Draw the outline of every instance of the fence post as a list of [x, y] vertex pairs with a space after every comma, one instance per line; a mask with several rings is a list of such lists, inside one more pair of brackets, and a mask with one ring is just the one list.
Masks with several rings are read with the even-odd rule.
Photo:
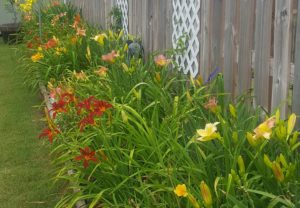
[[238, 95], [244, 94], [244, 93], [249, 91], [251, 88], [252, 73], [251, 68], [252, 42], [253, 44], [253, 33], [254, 9], [254, 5], [255, 1], [251, 0], [241, 0], [239, 7], [239, 21], [238, 44], [238, 71], [237, 76], [238, 74], [237, 85], [237, 91]]
[[[296, 113], [298, 117], [300, 114], [300, 2], [298, 2], [297, 19], [297, 29], [296, 33], [295, 60], [294, 76], [293, 89], [293, 96], [292, 111]], [[300, 128], [300, 119], [297, 119], [297, 125], [298, 131]]]
[[211, 30], [211, 5], [213, 3], [209, 0], [201, 0], [200, 17], [200, 59], [199, 63], [200, 67], [200, 74], [205, 81], [208, 77], [210, 72], [212, 71], [211, 66], [211, 58], [210, 54], [211, 46], [211, 35], [212, 37]]
[[224, 43], [223, 47], [224, 67], [224, 85], [226, 92], [231, 92], [232, 94], [232, 98], [234, 95], [235, 84], [234, 73], [235, 75], [234, 70], [236, 62], [235, 58], [236, 56], [236, 52], [237, 48], [236, 43], [236, 4], [237, 4], [236, 0], [228, 0], [230, 1], [225, 1], [225, 13], [224, 34]]
[[279, 106], [281, 111], [281, 116], [286, 118], [287, 114], [287, 103], [289, 87], [290, 63], [291, 49], [290, 51], [291, 39], [291, 8], [292, 4], [291, 0], [275, 0], [275, 13], [274, 36], [274, 68], [273, 75], [272, 98], [272, 112]]
[[271, 110], [267, 108], [269, 108], [269, 71], [271, 39], [272, 16], [273, 0], [256, 0], [256, 15], [255, 34], [255, 38], [254, 71], [254, 91], [255, 99], [254, 97], [255, 105], [259, 105], [263, 107], [267, 110]]

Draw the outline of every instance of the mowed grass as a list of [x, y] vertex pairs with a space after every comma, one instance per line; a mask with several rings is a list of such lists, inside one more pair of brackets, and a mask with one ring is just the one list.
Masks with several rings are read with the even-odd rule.
[[42, 110], [32, 107], [41, 104], [41, 99], [38, 94], [32, 93], [28, 88], [23, 85], [23, 72], [17, 66], [17, 58], [13, 49], [9, 46], [2, 43], [2, 39], [0, 39], [0, 208], [34, 208], [38, 207], [47, 208], [53, 208], [55, 204], [59, 199], [59, 194], [57, 194], [57, 188], [54, 188], [51, 173], [51, 165], [49, 155], [49, 146], [47, 142], [37, 138], [44, 124], [41, 121], [42, 115]]

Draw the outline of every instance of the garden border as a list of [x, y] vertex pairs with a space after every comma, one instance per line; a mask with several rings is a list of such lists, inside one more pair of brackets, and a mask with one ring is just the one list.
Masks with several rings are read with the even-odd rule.
[[[49, 93], [46, 88], [45, 86], [40, 83], [39, 86], [40, 92], [42, 95], [43, 96], [46, 107], [49, 113], [49, 115], [52, 119], [53, 117], [53, 113], [50, 112], [50, 110], [52, 109], [52, 105], [53, 103], [51, 102]], [[80, 200], [76, 202], [75, 207], [78, 208], [87, 208], [87, 202], [86, 204], [85, 200]], [[74, 174], [74, 170], [68, 170], [68, 175], [70, 176]], [[74, 193], [78, 192], [81, 190], [79, 189], [73, 189]]]

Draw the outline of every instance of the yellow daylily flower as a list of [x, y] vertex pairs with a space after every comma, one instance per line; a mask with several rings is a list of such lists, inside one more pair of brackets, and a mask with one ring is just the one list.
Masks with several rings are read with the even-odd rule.
[[39, 52], [31, 56], [31, 60], [34, 62], [37, 62], [45, 56], [41, 53]]
[[97, 42], [102, 46], [104, 45], [104, 39], [108, 38], [106, 37], [108, 36], [104, 33], [100, 34], [99, 34], [93, 37], [92, 39], [96, 41]]
[[66, 48], [64, 47], [57, 47], [55, 53], [55, 54], [59, 56], [59, 55], [63, 55], [62, 54], [67, 52]]
[[272, 133], [272, 129], [275, 125], [276, 119], [274, 116], [268, 119], [264, 122], [259, 125], [259, 126], [254, 129], [256, 139], [257, 138], [261, 138], [270, 139], [271, 133]]
[[185, 184], [179, 184], [179, 186], [178, 184], [174, 190], [174, 192], [177, 196], [182, 197], [187, 197], [188, 195], [187, 189]]
[[217, 128], [216, 126], [220, 123], [218, 122], [214, 122], [216, 123], [209, 123], [205, 125], [205, 129], [199, 129], [198, 128], [197, 133], [200, 137], [196, 139], [199, 141], [209, 141], [217, 138], [221, 136], [217, 133], [216, 134]]

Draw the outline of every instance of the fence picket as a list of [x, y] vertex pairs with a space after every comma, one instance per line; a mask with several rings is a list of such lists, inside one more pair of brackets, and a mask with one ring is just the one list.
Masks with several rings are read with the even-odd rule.
[[248, 92], [251, 87], [252, 74], [251, 71], [251, 53], [252, 49], [253, 27], [253, 20], [254, 16], [253, 14], [254, 4], [254, 0], [240, 0], [239, 11], [239, 22], [238, 45], [239, 50], [238, 53], [238, 71], [237, 76], [238, 74], [237, 85], [237, 91], [238, 95], [245, 94], [243, 93]]
[[235, 60], [237, 47], [236, 49], [236, 4], [237, 4], [236, 0], [231, 0], [229, 1], [225, 1], [225, 13], [224, 34], [224, 46], [223, 50], [224, 64], [224, 85], [226, 91], [228, 92], [232, 92], [232, 96], [234, 96], [235, 83], [234, 74], [234, 70], [236, 61]]
[[[292, 111], [296, 113], [299, 117], [300, 113], [300, 11], [300, 2], [298, 2], [297, 24], [296, 38], [295, 53], [295, 61], [294, 74], [294, 78], [293, 85], [294, 83], [293, 90], [293, 97], [292, 101], [293, 101], [292, 107]], [[300, 127], [300, 121], [298, 118], [297, 123], [298, 130]]]
[[275, 0], [275, 13], [274, 36], [274, 68], [273, 75], [272, 98], [272, 111], [276, 109], [279, 105], [281, 112], [281, 116], [286, 117], [287, 113], [287, 103], [289, 86], [290, 64], [290, 54], [291, 50], [290, 46], [291, 38], [291, 30], [290, 26], [291, 20], [291, 0]]
[[254, 86], [255, 104], [264, 107], [265, 109], [269, 109], [269, 96], [270, 98], [269, 91], [269, 69], [270, 57], [271, 37], [271, 33], [273, 0], [256, 0], [256, 13], [255, 36], [255, 42], [254, 75], [255, 79], [254, 80]]

